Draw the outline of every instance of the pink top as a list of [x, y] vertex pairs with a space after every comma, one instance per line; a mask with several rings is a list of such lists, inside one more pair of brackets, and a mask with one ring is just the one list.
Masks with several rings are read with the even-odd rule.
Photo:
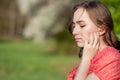
[[[108, 47], [110, 46], [107, 47], [100, 51], [96, 57], [91, 60], [91, 64], [89, 69], [88, 74], [93, 73], [94, 73], [98, 76], [100, 80], [120, 80], [120, 55], [119, 51], [112, 47]], [[67, 80], [73, 80], [78, 68], [79, 67], [75, 67], [69, 74], [67, 77]]]

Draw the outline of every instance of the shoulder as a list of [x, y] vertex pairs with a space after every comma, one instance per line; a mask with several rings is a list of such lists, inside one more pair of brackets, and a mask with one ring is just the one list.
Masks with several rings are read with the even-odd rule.
[[94, 62], [92, 63], [99, 62], [103, 62], [104, 63], [108, 61], [116, 60], [120, 60], [120, 54], [118, 50], [113, 47], [109, 47], [109, 46], [103, 49], [103, 50], [99, 52], [97, 56], [92, 60], [90, 60]]
[[112, 47], [107, 47], [105, 48], [101, 51], [99, 52], [97, 56], [93, 59], [91, 61], [91, 66], [96, 66], [101, 67], [99, 66], [103, 67], [109, 64], [109, 65], [113, 63], [114, 63], [118, 64], [120, 61], [120, 54], [118, 50]]
[[102, 80], [114, 80], [115, 77], [115, 80], [118, 80], [116, 79], [120, 78], [120, 75], [117, 74], [120, 74], [120, 67], [117, 66], [120, 66], [120, 54], [118, 50], [112, 47], [108, 47], [104, 49], [92, 60], [90, 68], [90, 73], [94, 72], [97, 76], [100, 76], [98, 77]]

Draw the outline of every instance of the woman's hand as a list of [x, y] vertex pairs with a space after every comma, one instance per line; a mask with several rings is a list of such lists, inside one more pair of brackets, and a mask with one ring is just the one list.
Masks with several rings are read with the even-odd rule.
[[92, 34], [91, 33], [89, 41], [87, 40], [85, 40], [85, 42], [83, 50], [83, 54], [82, 58], [84, 59], [85, 58], [91, 59], [95, 57], [98, 52], [100, 44], [99, 39], [99, 34], [96, 32]]
[[90, 37], [89, 41], [85, 40], [85, 44], [84, 45], [82, 58], [81, 63], [79, 67], [75, 77], [74, 80], [86, 80], [87, 78], [87, 76], [90, 64], [90, 60], [98, 53], [100, 43], [99, 42], [99, 37], [98, 33], [93, 33], [95, 34], [91, 34]]

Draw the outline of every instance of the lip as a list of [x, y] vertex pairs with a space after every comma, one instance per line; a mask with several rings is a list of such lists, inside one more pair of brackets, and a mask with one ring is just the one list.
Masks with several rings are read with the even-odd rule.
[[79, 42], [83, 39], [79, 38], [75, 38], [76, 43], [77, 42]]

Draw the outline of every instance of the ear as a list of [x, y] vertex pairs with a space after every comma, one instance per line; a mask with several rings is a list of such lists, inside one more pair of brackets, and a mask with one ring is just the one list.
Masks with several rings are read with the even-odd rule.
[[107, 30], [103, 27], [99, 27], [97, 31], [99, 34], [100, 35], [104, 35], [106, 31]]

